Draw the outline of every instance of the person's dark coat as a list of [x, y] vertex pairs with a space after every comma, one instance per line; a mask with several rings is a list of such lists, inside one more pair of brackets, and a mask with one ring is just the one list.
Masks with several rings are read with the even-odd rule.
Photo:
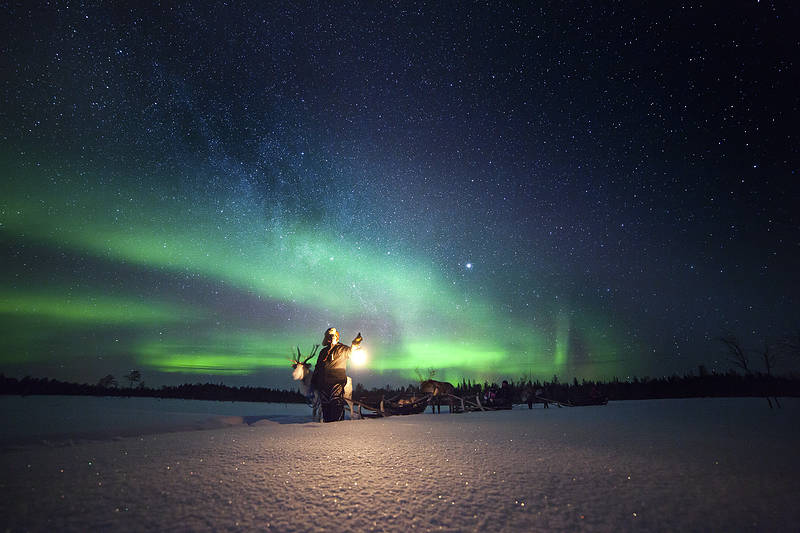
[[512, 404], [512, 399], [511, 390], [507, 382], [504, 382], [500, 389], [496, 392], [494, 403], [499, 407], [510, 407]]
[[351, 353], [351, 347], [338, 343], [332, 347], [328, 345], [321, 350], [318, 356], [314, 373], [314, 384], [320, 390], [338, 383], [344, 385], [347, 379], [346, 370], [346, 365]]

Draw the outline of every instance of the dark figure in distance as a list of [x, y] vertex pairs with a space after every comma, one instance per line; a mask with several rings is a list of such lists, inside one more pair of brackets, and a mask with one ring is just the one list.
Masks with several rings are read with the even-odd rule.
[[524, 399], [527, 404], [529, 409], [532, 409], [535, 401], [535, 394], [532, 386], [529, 381], [524, 390], [523, 395]]
[[544, 408], [549, 408], [549, 404], [548, 400], [541, 397], [543, 393], [542, 389], [540, 388], [536, 390], [535, 394], [537, 399], [542, 401], [544, 405]]
[[512, 409], [512, 393], [511, 389], [507, 380], [503, 380], [500, 389], [496, 392], [494, 402], [494, 407], [500, 409]]

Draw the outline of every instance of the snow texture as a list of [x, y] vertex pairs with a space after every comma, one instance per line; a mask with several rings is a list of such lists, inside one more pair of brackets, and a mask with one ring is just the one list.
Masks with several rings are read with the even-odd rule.
[[[526, 406], [499, 412], [401, 416], [326, 424], [312, 423], [306, 406], [104, 398], [4, 398], [0, 403], [4, 424], [16, 419], [20, 427], [3, 437], [0, 459], [0, 530], [65, 531], [414, 531], [797, 531], [800, 516], [798, 399], [783, 399], [783, 408], [770, 410], [764, 399], [704, 399], [613, 402], [606, 406], [528, 410]], [[104, 424], [96, 409], [128, 424], [93, 428], [75, 425], [77, 437], [24, 417], [25, 409], [42, 417], [60, 418], [57, 409], [44, 409], [48, 401], [61, 408], [85, 406], [86, 418]], [[185, 430], [187, 424], [212, 429]]]

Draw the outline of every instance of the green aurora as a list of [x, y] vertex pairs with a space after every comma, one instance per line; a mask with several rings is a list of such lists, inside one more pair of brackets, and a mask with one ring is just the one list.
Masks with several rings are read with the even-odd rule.
[[[125, 329], [125, 348], [98, 348], [146, 371], [214, 376], [242, 376], [286, 369], [293, 345], [308, 351], [328, 324], [339, 326], [345, 336], [363, 331], [370, 356], [366, 369], [354, 369], [364, 380], [411, 379], [433, 368], [439, 377], [453, 381], [547, 376], [570, 371], [570, 337], [581, 337], [584, 357], [596, 357], [595, 369], [608, 376], [617, 370], [601, 361], [614, 358], [615, 345], [605, 328], [574, 320], [562, 305], [538, 309], [533, 318], [502, 313], [502, 303], [480, 296], [472, 296], [466, 276], [445, 278], [434, 261], [399, 245], [384, 249], [319, 221], [311, 223], [246, 199], [194, 194], [189, 188], [137, 186], [135, 179], [66, 175], [41, 169], [21, 171], [6, 160], [0, 214], [3, 239], [102, 262], [108, 270], [123, 269], [149, 275], [182, 276], [263, 303], [257, 314], [271, 317], [267, 325], [256, 323], [246, 312], [221, 309], [212, 301], [194, 303], [184, 295], [156, 290], [129, 291], [123, 282], [110, 287], [93, 286], [92, 273], [61, 273], [62, 285], [52, 284], [45, 292], [25, 282], [25, 270], [4, 282], [0, 312], [17, 333], [7, 340], [2, 354], [5, 364], [15, 361], [19, 352], [34, 353], [36, 343], [44, 334], [59, 335], [66, 329], [88, 333]], [[50, 351], [33, 358], [53, 357], [69, 361], [70, 354]]]
[[[795, 21], [760, 2], [723, 21], [716, 11], [663, 8], [637, 13], [636, 24], [623, 24], [629, 9], [580, 9], [579, 25], [570, 9], [470, 3], [378, 4], [367, 9], [342, 9], [338, 3], [131, 4], [6, 2], [0, 130], [0, 374], [88, 382], [138, 369], [150, 385], [223, 380], [229, 385], [291, 386], [288, 359], [297, 346], [307, 354], [329, 325], [341, 329], [345, 343], [361, 330], [370, 358], [349, 372], [364, 386], [405, 385], [432, 370], [446, 380], [620, 378], [728, 371], [730, 364], [718, 336], [737, 335], [749, 353], [796, 335], [800, 283], [796, 115], [795, 50], [787, 39]], [[800, 358], [785, 357], [769, 372], [797, 372]]]

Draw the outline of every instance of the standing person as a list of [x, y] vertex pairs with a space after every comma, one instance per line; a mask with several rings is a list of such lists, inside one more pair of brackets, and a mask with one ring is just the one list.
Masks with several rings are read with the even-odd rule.
[[535, 393], [532, 385], [530, 380], [525, 387], [523, 395], [527, 404], [531, 410], [535, 401]]
[[497, 392], [495, 396], [495, 408], [502, 409], [509, 409], [513, 407], [513, 403], [512, 392], [509, 384], [507, 380], [503, 380], [500, 388]]
[[344, 388], [347, 381], [346, 368], [347, 361], [351, 355], [352, 349], [358, 347], [362, 339], [360, 332], [353, 341], [353, 347], [339, 343], [339, 332], [332, 327], [325, 331], [323, 342], [323, 347], [318, 356], [312, 380], [315, 388], [320, 393], [322, 413], [324, 422], [344, 420]]
[[544, 399], [542, 396], [543, 392], [541, 388], [538, 388], [535, 393], [536, 399], [540, 401], [544, 404], [544, 408], [549, 408], [549, 404], [548, 400]]

